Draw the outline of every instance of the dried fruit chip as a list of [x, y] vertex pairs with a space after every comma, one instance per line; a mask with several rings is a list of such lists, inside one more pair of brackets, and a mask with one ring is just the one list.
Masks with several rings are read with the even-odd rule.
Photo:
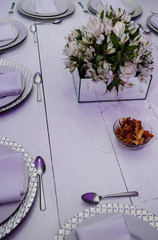
[[115, 132], [119, 139], [127, 143], [128, 144], [141, 145], [148, 141], [151, 137], [152, 139], [154, 135], [149, 132], [149, 131], [143, 129], [141, 121], [135, 120], [137, 119], [132, 119], [132, 121], [130, 117], [126, 118], [121, 118], [121, 120], [119, 120], [119, 125], [120, 125], [115, 131]]

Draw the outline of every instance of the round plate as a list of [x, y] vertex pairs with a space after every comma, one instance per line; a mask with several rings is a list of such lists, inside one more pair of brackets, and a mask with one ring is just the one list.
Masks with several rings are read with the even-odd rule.
[[[0, 47], [6, 46], [7, 45], [11, 43], [16, 40], [16, 39], [18, 36], [18, 30], [13, 24], [12, 26], [13, 30], [15, 33], [15, 37], [16, 38], [2, 41], [0, 41]], [[0, 26], [5, 24], [1, 22], [0, 21]]]
[[21, 23], [15, 20], [6, 18], [0, 18], [0, 22], [1, 24], [6, 23], [11, 23], [13, 27], [15, 27], [17, 29], [18, 33], [18, 35], [16, 39], [10, 43], [4, 46], [0, 46], [0, 52], [11, 48], [12, 47], [13, 47], [19, 44], [27, 37], [27, 32], [28, 34], [27, 28]]
[[98, 205], [85, 210], [84, 211], [77, 214], [64, 225], [58, 232], [54, 238], [54, 240], [67, 240], [65, 239], [72, 240], [76, 240], [75, 235], [75, 231], [76, 227], [94, 222], [102, 219], [109, 216], [109, 214], [115, 214], [120, 213], [125, 215], [129, 226], [130, 226], [130, 231], [135, 240], [141, 240], [139, 239], [147, 240], [151, 239], [152, 240], [157, 240], [158, 238], [158, 217], [155, 215], [143, 209], [138, 208], [134, 206], [130, 205], [115, 203], [109, 204], [99, 205]]
[[153, 14], [151, 15], [147, 18], [147, 25], [153, 30], [158, 33], [158, 28], [156, 28], [156, 27], [152, 25], [151, 20], [150, 22], [152, 15], [153, 17]]
[[[20, 96], [14, 100], [9, 103], [8, 105], [1, 107], [0, 108], [0, 112], [6, 111], [7, 110], [15, 106], [20, 103], [27, 97], [31, 90], [33, 85], [33, 76], [29, 70], [21, 64], [17, 62], [15, 62], [11, 60], [4, 59], [0, 59], [0, 69], [2, 68], [7, 70], [8, 71], [20, 71], [21, 73], [24, 85], [24, 89]], [[3, 101], [5, 101], [4, 99]]]
[[58, 19], [66, 17], [72, 14], [75, 10], [75, 5], [69, 0], [65, 0], [67, 7], [68, 10], [64, 13], [56, 16], [36, 16], [32, 14], [26, 13], [26, 12], [22, 10], [21, 6], [24, 0], [22, 0], [17, 4], [17, 8], [20, 13], [26, 16], [33, 18], [45, 20]]
[[51, 14], [50, 10], [48, 13], [37, 13], [35, 7], [32, 2], [31, 0], [27, 1], [29, 0], [26, 1], [26, 0], [22, 2], [21, 7], [22, 10], [27, 13], [35, 16], [39, 16], [39, 15], [44, 17], [45, 16], [57, 16], [66, 12], [67, 10], [67, 5], [64, 1], [60, 0], [61, 1], [56, 0], [55, 3], [56, 7], [58, 11], [58, 13], [56, 12], [53, 13], [53, 11]]
[[[21, 74], [22, 86], [22, 91], [17, 95], [13, 95], [4, 97], [0, 97], [0, 107], [6, 106], [8, 104], [16, 100], [22, 93], [25, 87], [25, 83], [26, 79], [24, 78], [23, 74]], [[3, 74], [8, 73], [13, 71], [13, 69], [8, 66], [1, 66], [0, 64], [0, 74]]]
[[[0, 204], [0, 224], [1, 224], [13, 214], [20, 205], [23, 199], [24, 199], [25, 193], [22, 197], [22, 199], [20, 201], [12, 202], [5, 204]], [[1, 156], [9, 154], [14, 154], [15, 152], [15, 151], [7, 146], [0, 144], [0, 156]], [[28, 174], [26, 164], [23, 158], [24, 164], [24, 188], [25, 192], [27, 191], [28, 183]]]
[[4, 137], [0, 137], [0, 144], [7, 146], [15, 151], [23, 154], [23, 158], [25, 162], [26, 168], [27, 166], [28, 178], [28, 184], [27, 191], [24, 198], [21, 203], [17, 210], [5, 221], [0, 225], [0, 239], [4, 238], [9, 233], [18, 226], [18, 225], [24, 218], [30, 209], [34, 200], [36, 194], [37, 188], [37, 174], [36, 169], [34, 163], [34, 161], [28, 152], [20, 145], [14, 141]]
[[[133, 9], [134, 7], [134, 11], [131, 15], [132, 19], [133, 18], [137, 17], [142, 14], [143, 10], [141, 6], [136, 2], [132, 0], [125, 0], [123, 1], [131, 5], [132, 5]], [[102, 7], [102, 4], [100, 0], [91, 0], [88, 3], [89, 8], [90, 6], [90, 10], [96, 13], [101, 11]]]

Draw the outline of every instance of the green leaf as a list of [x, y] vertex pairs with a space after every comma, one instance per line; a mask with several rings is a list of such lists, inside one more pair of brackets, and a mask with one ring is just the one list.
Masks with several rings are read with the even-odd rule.
[[130, 45], [132, 46], [127, 46], [125, 49], [125, 51], [130, 52], [128, 51], [132, 51], [138, 48], [138, 45]]
[[117, 51], [117, 61], [120, 65], [121, 63], [121, 51]]
[[118, 83], [119, 77], [117, 76], [115, 76], [112, 82], [107, 86], [107, 90], [110, 91], [111, 91], [114, 86], [118, 92], [118, 87], [119, 81]]
[[100, 15], [100, 19], [103, 20], [104, 14], [104, 10], [103, 10]]
[[103, 58], [103, 56], [101, 55], [97, 55], [95, 60], [96, 62], [97, 65]]
[[113, 44], [114, 48], [118, 49], [119, 47], [119, 42], [117, 37], [113, 31], [111, 31], [110, 38]]

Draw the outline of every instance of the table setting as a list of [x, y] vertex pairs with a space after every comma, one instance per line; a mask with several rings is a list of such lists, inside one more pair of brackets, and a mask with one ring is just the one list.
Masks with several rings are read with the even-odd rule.
[[158, 135], [157, 80], [157, 25], [156, 2], [152, 0], [151, 9], [154, 13], [147, 11], [149, 4], [140, 0], [122, 0], [118, 1], [92, 0], [82, 1], [72, 0], [48, 1], [36, 0], [16, 0], [12, 2], [1, 0], [0, 5], [0, 85], [0, 132], [0, 182], [1, 186], [0, 201], [0, 239], [13, 240], [29, 239], [68, 240], [102, 239], [106, 239], [147, 240], [158, 240], [158, 208], [157, 169], [158, 165], [157, 158], [158, 151], [157, 144]]
[[29, 1], [25, 0], [21, 0], [23, 1], [19, 1], [17, 8], [20, 13], [32, 18], [40, 19], [45, 20], [58, 19], [66, 17], [72, 14], [75, 10], [75, 5], [69, 0], [63, 1], [65, 0], [55, 1], [50, 1], [50, 4], [48, 1], [48, 4], [43, 2], [42, 0], [38, 1], [36, 0], [32, 1], [32, 0]]

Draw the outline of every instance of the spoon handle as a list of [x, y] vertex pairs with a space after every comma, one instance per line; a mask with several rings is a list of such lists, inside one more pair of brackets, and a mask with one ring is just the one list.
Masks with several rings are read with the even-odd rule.
[[40, 194], [40, 209], [41, 211], [45, 211], [46, 209], [46, 205], [45, 201], [44, 192], [43, 185], [42, 176], [39, 176], [39, 180]]
[[133, 191], [129, 192], [117, 193], [115, 194], [105, 195], [100, 198], [104, 199], [103, 198], [118, 197], [124, 197], [137, 196], [139, 195], [137, 191]]
[[34, 32], [33, 35], [33, 39], [34, 43], [37, 43], [37, 39], [36, 32]]
[[42, 101], [41, 91], [40, 88], [40, 84], [37, 84], [37, 101], [40, 102]]

